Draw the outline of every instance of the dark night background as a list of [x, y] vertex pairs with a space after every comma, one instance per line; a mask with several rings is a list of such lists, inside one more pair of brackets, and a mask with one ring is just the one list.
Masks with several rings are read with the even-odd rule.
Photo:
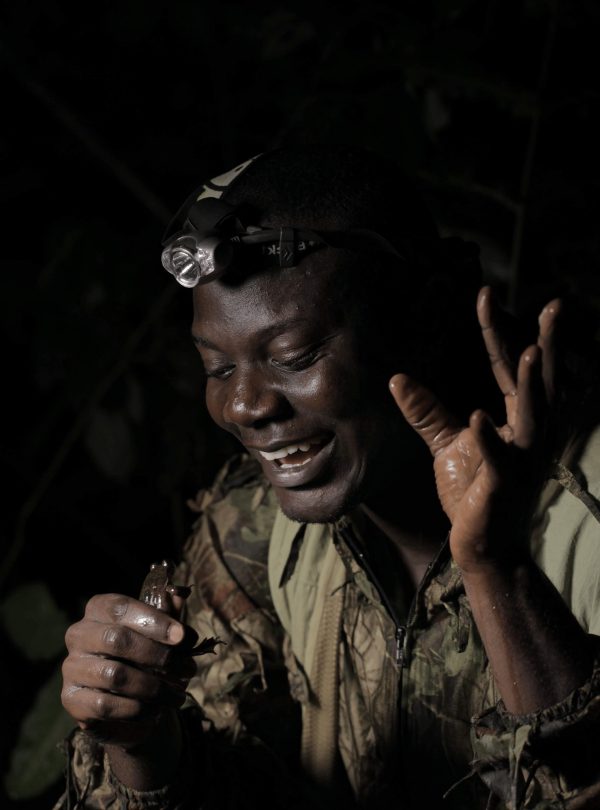
[[175, 0], [171, 3], [126, 1], [69, 7], [61, 2], [15, 2], [1, 13], [0, 46], [2, 77], [2, 313], [4, 416], [1, 445], [3, 509], [0, 615], [3, 772], [10, 768], [0, 792], [0, 806], [19, 797], [18, 808], [49, 807], [58, 795], [60, 766], [54, 746], [67, 730], [57, 697], [64, 627], [80, 615], [85, 600], [98, 591], [137, 592], [150, 561], [177, 554], [193, 517], [185, 502], [207, 483], [234, 446], [210, 426], [204, 412], [199, 363], [188, 335], [191, 312], [190, 293], [177, 286], [160, 267], [160, 239], [165, 220], [195, 186], [252, 155], [281, 144], [334, 141], [363, 144], [396, 159], [421, 189], [444, 231], [479, 241], [487, 276], [514, 312], [531, 316], [557, 292], [569, 297], [576, 343], [588, 350], [597, 339], [600, 302], [598, 223], [599, 176], [597, 169], [599, 89], [597, 55], [600, 8], [593, 0], [529, 1], [467, 0], [326, 4], [309, 0], [281, 5]]

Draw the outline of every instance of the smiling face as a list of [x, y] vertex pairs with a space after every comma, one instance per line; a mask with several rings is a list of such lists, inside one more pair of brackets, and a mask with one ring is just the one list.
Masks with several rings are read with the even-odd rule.
[[237, 437], [252, 456], [259, 460], [278, 497], [282, 510], [292, 519], [309, 522], [324, 522], [336, 519], [371, 493], [389, 486], [390, 469], [397, 460], [398, 438], [403, 423], [387, 390], [386, 377], [368, 361], [370, 355], [348, 307], [341, 305], [336, 272], [314, 259], [307, 259], [297, 268], [254, 275], [235, 287], [218, 281], [194, 289], [194, 319], [192, 331], [207, 373], [206, 400], [210, 415], [217, 424]]

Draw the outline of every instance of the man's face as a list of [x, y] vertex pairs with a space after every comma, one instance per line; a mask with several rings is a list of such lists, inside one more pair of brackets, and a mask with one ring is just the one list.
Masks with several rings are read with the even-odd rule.
[[252, 456], [259, 460], [285, 514], [296, 520], [319, 523], [333, 520], [364, 499], [365, 495], [385, 482], [392, 457], [393, 440], [400, 418], [387, 389], [386, 380], [369, 366], [370, 353], [361, 342], [359, 330], [336, 294], [336, 273], [308, 259], [298, 268], [255, 275], [235, 287], [217, 281], [195, 288], [193, 334], [207, 374], [206, 401], [210, 415], [217, 424], [237, 437]]

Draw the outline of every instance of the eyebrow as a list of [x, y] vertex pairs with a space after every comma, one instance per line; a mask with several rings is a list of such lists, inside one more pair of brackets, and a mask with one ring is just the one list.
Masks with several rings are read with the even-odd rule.
[[[272, 339], [277, 336], [294, 327], [308, 322], [308, 319], [303, 317], [294, 317], [257, 331], [254, 336], [263, 341]], [[199, 334], [195, 333], [192, 328], [191, 336], [193, 343], [207, 349], [218, 351], [219, 347], [211, 341]]]
[[210, 341], [203, 337], [192, 332], [191, 337], [194, 344], [204, 347], [204, 348], [216, 350], [217, 346]]

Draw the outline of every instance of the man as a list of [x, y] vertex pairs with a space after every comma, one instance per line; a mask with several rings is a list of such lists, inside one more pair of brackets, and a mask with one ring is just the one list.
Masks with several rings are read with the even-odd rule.
[[[181, 582], [195, 582], [190, 596], [175, 589], [171, 616], [128, 596], [95, 596], [67, 635], [63, 703], [81, 727], [69, 742], [71, 783], [66, 796], [86, 807], [217, 807], [292, 806], [441, 807], [596, 807], [600, 801], [600, 669], [595, 663], [600, 620], [597, 436], [570, 431], [566, 407], [556, 423], [555, 335], [560, 303], [554, 300], [540, 313], [538, 338], [512, 362], [502, 330], [503, 319], [487, 287], [475, 298], [478, 267], [469, 246], [440, 240], [430, 218], [395, 167], [359, 149], [305, 148], [262, 155], [205, 185], [185, 203], [164, 240], [163, 264], [183, 285], [194, 288], [193, 336], [206, 371], [206, 405], [215, 422], [238, 438], [248, 454], [232, 461], [194, 505], [200, 514], [179, 570]], [[221, 639], [214, 652], [191, 660], [196, 636]], [[542, 484], [552, 468], [564, 488]]]

